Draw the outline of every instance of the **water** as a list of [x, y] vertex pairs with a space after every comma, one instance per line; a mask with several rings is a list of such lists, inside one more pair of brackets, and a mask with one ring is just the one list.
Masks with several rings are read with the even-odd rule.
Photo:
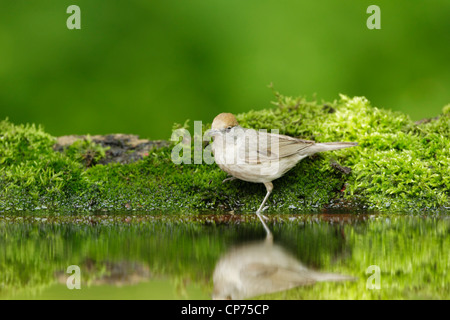
[[[450, 219], [445, 216], [372, 215], [351, 214], [283, 215], [270, 216], [269, 227], [273, 232], [274, 244], [267, 243], [264, 228], [253, 215], [152, 216], [119, 214], [90, 216], [26, 215], [0, 215], [0, 299], [211, 299], [213, 294], [223, 294], [222, 298], [232, 298], [240, 295], [245, 298], [282, 299], [450, 299]], [[339, 281], [317, 281], [318, 272], [348, 277]], [[216, 269], [216, 276], [229, 282], [240, 281], [241, 289], [234, 288], [235, 284], [214, 283], [213, 276]], [[70, 265], [79, 268], [79, 279], [75, 271], [67, 272]], [[81, 289], [68, 289], [79, 282]], [[228, 262], [232, 267], [221, 267]]]

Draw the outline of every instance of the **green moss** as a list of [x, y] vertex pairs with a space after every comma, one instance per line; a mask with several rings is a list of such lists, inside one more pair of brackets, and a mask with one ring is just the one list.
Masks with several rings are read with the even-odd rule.
[[[236, 115], [243, 127], [277, 129], [282, 133], [321, 142], [336, 141], [356, 141], [359, 146], [334, 152], [324, 152], [302, 161], [284, 177], [274, 182], [275, 189], [268, 202], [271, 212], [301, 212], [331, 207], [351, 206], [364, 209], [397, 211], [406, 210], [429, 210], [449, 207], [450, 177], [450, 115], [446, 106], [442, 115], [415, 125], [406, 114], [375, 108], [363, 97], [350, 98], [341, 94], [340, 100], [329, 103], [308, 102], [302, 98], [289, 98], [276, 93], [275, 107]], [[142, 160], [131, 164], [94, 165], [105, 151], [87, 141], [72, 146], [63, 154], [52, 149], [55, 139], [34, 125], [14, 125], [4, 120], [0, 124], [0, 210], [34, 209], [44, 207], [66, 211], [95, 210], [111, 211], [120, 209], [153, 211], [161, 209], [170, 212], [188, 212], [213, 209], [231, 210], [248, 212], [256, 210], [265, 193], [264, 185], [237, 181], [221, 184], [226, 175], [214, 164], [175, 164], [171, 162], [171, 146], [155, 150]], [[348, 176], [332, 168], [330, 160], [352, 169], [352, 173]], [[92, 165], [86, 169], [86, 150], [94, 153]], [[210, 126], [204, 123], [203, 131]]]
[[84, 178], [85, 173], [81, 164], [68, 156], [53, 151], [52, 146], [56, 139], [44, 132], [42, 128], [34, 125], [14, 125], [6, 120], [0, 123], [0, 208], [4, 209], [13, 208], [17, 209], [28, 208], [35, 206], [49, 206], [56, 199], [61, 199], [73, 193], [80, 193], [90, 183]]
[[87, 138], [78, 140], [64, 150], [64, 153], [70, 158], [78, 162], [83, 163], [86, 167], [90, 167], [97, 164], [99, 161], [105, 157], [106, 152], [110, 147], [102, 147], [101, 145], [94, 143], [88, 135]]

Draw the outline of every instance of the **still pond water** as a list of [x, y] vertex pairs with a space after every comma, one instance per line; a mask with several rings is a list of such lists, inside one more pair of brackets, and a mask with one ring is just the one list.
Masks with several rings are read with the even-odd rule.
[[0, 299], [207, 299], [216, 298], [257, 299], [450, 299], [450, 220], [448, 215], [413, 216], [405, 215], [352, 214], [269, 215], [268, 225], [273, 234], [273, 242], [266, 238], [265, 230], [254, 215], [203, 215], [193, 216], [128, 214], [98, 215], [34, 215], [30, 214], [0, 215]]

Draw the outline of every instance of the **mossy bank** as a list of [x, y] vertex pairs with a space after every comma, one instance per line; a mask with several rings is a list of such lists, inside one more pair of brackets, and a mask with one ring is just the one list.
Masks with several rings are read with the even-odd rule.
[[[278, 129], [280, 133], [320, 142], [339, 141], [359, 142], [357, 147], [318, 154], [302, 161], [284, 177], [274, 181], [275, 190], [268, 201], [268, 212], [308, 212], [330, 208], [346, 208], [383, 211], [414, 211], [447, 210], [450, 206], [450, 105], [443, 108], [443, 113], [433, 118], [415, 123], [407, 115], [374, 107], [363, 97], [350, 98], [341, 94], [339, 100], [329, 103], [309, 102], [302, 98], [285, 97], [276, 93], [275, 107], [236, 115], [241, 126], [257, 129]], [[59, 212], [85, 212], [129, 210], [195, 213], [205, 210], [220, 210], [240, 212], [255, 212], [265, 193], [264, 185], [237, 181], [221, 183], [228, 176], [214, 164], [174, 164], [171, 159], [172, 148], [177, 142], [150, 150], [138, 161], [125, 164], [111, 162], [101, 164], [109, 150], [89, 139], [83, 139], [58, 151], [54, 147], [56, 140], [37, 125], [17, 125], [5, 120], [0, 123], [0, 211], [55, 210]], [[203, 131], [210, 126], [205, 123]]]

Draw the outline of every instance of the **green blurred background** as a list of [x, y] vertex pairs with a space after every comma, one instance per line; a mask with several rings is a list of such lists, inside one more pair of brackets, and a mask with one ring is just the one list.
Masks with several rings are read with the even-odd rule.
[[[417, 1], [413, 0], [382, 1], [346, 0], [299, 1], [295, 0], [160, 0], [156, 1], [142, 0], [114, 1], [100, 0], [69, 1], [61, 0], [46, 1], [2, 0], [0, 4], [0, 119], [8, 118], [15, 123], [33, 122], [42, 124], [53, 135], [76, 134], [136, 133], [145, 138], [166, 139], [170, 137], [173, 122], [182, 123], [187, 119], [210, 122], [217, 113], [225, 111], [238, 112], [269, 107], [274, 99], [272, 91], [266, 87], [271, 83], [281, 94], [312, 98], [315, 93], [318, 99], [335, 100], [340, 93], [366, 96], [375, 106], [404, 111], [416, 120], [437, 115], [450, 100], [450, 0]], [[73, 3], [81, 7], [81, 30], [67, 30], [67, 7]], [[381, 30], [368, 30], [366, 8], [373, 3], [381, 7]]]

